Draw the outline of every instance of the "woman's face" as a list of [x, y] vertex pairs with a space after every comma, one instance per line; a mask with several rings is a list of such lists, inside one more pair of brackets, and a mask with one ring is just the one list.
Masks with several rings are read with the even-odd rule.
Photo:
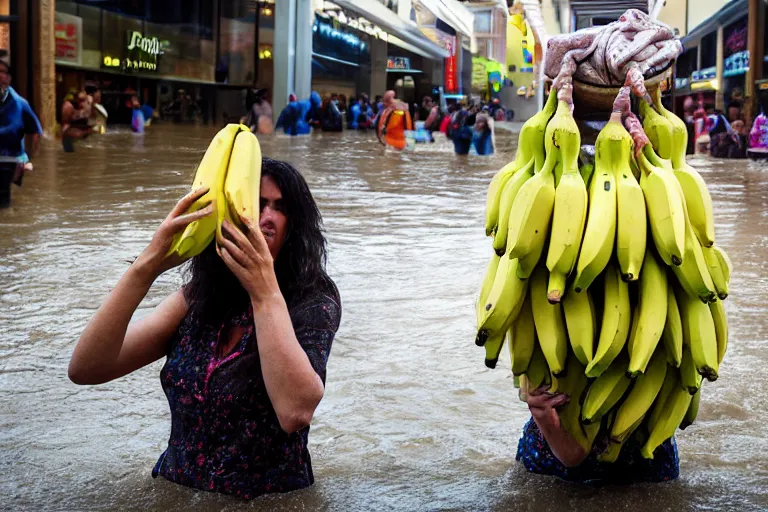
[[287, 237], [287, 220], [281, 191], [277, 184], [271, 176], [264, 176], [261, 178], [260, 201], [260, 206], [261, 210], [259, 222], [259, 227], [264, 235], [272, 257], [276, 259]]

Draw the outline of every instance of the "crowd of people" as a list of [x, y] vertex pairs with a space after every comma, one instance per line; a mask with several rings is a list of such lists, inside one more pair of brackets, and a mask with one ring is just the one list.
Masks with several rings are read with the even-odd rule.
[[713, 104], [696, 103], [691, 97], [687, 98], [684, 104], [684, 117], [689, 133], [688, 154], [700, 153], [707, 154], [719, 158], [746, 158], [749, 146], [749, 133], [744, 121], [742, 103], [737, 94], [732, 100], [725, 112], [715, 109]]
[[[495, 148], [494, 135], [494, 119], [503, 119], [505, 114], [499, 100], [495, 98], [491, 103], [474, 102], [468, 106], [461, 103], [449, 104], [445, 113], [431, 96], [425, 96], [420, 105], [410, 105], [396, 97], [396, 92], [391, 90], [371, 101], [367, 94], [361, 94], [349, 102], [344, 95], [331, 94], [321, 98], [317, 92], [312, 92], [309, 98], [300, 101], [294, 93], [290, 95], [288, 104], [281, 112], [275, 126], [288, 135], [309, 134], [313, 128], [326, 132], [339, 132], [345, 129], [358, 130], [374, 129], [379, 141], [396, 149], [404, 149], [409, 143], [434, 142], [436, 133], [441, 133], [452, 141], [456, 154], [468, 154], [473, 147], [479, 155], [493, 154]], [[256, 132], [254, 121], [263, 115], [261, 107], [254, 105], [245, 122]]]

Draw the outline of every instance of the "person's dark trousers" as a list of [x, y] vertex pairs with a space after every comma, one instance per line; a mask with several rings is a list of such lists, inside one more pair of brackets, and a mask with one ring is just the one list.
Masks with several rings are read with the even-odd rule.
[[0, 163], [0, 208], [9, 208], [11, 201], [11, 186], [16, 169], [16, 163]]

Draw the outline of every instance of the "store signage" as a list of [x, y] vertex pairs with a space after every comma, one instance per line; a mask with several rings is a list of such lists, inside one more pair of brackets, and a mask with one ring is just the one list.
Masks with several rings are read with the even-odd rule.
[[158, 57], [163, 54], [168, 45], [168, 41], [161, 41], [156, 37], [145, 37], [138, 31], [128, 30], [126, 34], [125, 57], [122, 58], [107, 54], [103, 56], [102, 63], [103, 67], [120, 69], [124, 71], [157, 71], [158, 67]]
[[695, 82], [691, 83], [690, 87], [692, 91], [711, 90], [715, 90], [715, 91], [719, 89], [719, 83], [717, 79], [711, 79], [709, 80]]
[[723, 76], [727, 77], [729, 76], [733, 76], [745, 73], [749, 68], [750, 59], [748, 50], [744, 50], [731, 55], [724, 60], [724, 67]]
[[82, 18], [72, 15], [64, 13], [56, 12], [54, 24], [55, 58], [55, 62], [81, 65], [82, 50]]
[[130, 51], [137, 49], [150, 55], [158, 55], [162, 54], [160, 42], [157, 37], [147, 38], [149, 37], [143, 37], [141, 33], [137, 31], [128, 31], [128, 39], [127, 50]]
[[365, 43], [360, 40], [360, 38], [353, 34], [335, 29], [327, 23], [318, 23], [317, 19], [313, 25], [313, 32], [319, 32], [320, 36], [330, 40], [334, 40], [343, 42], [350, 46], [356, 47], [362, 50], [365, 48]]
[[411, 70], [411, 65], [410, 58], [406, 57], [393, 56], [389, 56], [387, 60], [387, 69], [402, 70]]
[[675, 88], [678, 89], [682, 89], [688, 86], [689, 82], [689, 78], [676, 78], [675, 81]]
[[456, 45], [456, 37], [451, 38], [446, 40], [446, 48], [450, 53], [449, 57], [445, 58], [444, 65], [445, 78], [444, 83], [445, 91], [449, 93], [456, 93], [458, 88], [457, 81], [457, 68], [455, 47]]
[[355, 18], [350, 18], [342, 11], [337, 12], [332, 10], [322, 12], [332, 18], [335, 22], [366, 33], [383, 41], [388, 41], [388, 34], [379, 27], [373, 24], [363, 17]]
[[710, 80], [716, 77], [716, 67], [712, 66], [701, 70], [694, 71], [691, 76], [692, 81]]

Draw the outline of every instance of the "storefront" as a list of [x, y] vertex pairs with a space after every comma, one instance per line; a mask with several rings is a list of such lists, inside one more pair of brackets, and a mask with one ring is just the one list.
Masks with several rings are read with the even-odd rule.
[[215, 118], [238, 118], [245, 113], [245, 90], [256, 84], [259, 55], [257, 44], [259, 9], [253, 9], [254, 2], [246, 0], [221, 1], [207, 0], [167, 0], [163, 2], [134, 2], [79, 0], [57, 0], [54, 24], [57, 110], [68, 95], [89, 85], [96, 85], [102, 89], [102, 102], [110, 115], [110, 123], [130, 122], [130, 110], [128, 102], [133, 94], [138, 95], [141, 102], [152, 107], [161, 119], [179, 122], [206, 122]]

